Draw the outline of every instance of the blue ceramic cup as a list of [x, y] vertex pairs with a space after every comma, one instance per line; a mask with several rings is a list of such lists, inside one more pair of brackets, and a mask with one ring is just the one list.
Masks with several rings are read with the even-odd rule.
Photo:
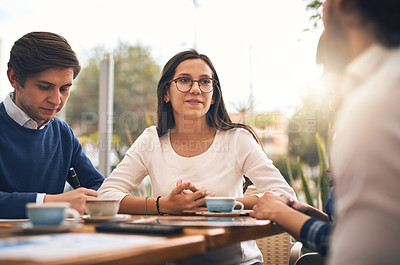
[[238, 205], [240, 206], [240, 211], [244, 209], [244, 205], [240, 202], [237, 202], [234, 197], [207, 197], [206, 200], [206, 204], [209, 212], [232, 212], [237, 204]]
[[29, 219], [33, 226], [58, 226], [62, 225], [65, 220], [66, 220], [69, 215], [75, 218], [79, 218], [80, 214], [75, 210], [69, 207], [69, 203], [59, 202], [55, 202], [53, 203], [42, 203], [44, 204], [28, 203], [26, 206], [26, 212]]

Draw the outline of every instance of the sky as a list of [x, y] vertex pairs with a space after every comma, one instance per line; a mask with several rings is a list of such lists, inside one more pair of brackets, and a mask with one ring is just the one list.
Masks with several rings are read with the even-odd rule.
[[303, 31], [311, 25], [309, 21], [310, 14], [306, 12], [304, 0], [197, 0], [197, 9], [193, 0], [73, 0], [65, 1], [43, 0], [0, 0], [0, 101], [12, 90], [7, 79], [6, 72], [9, 53], [14, 41], [30, 31], [49, 31], [57, 33], [65, 37], [77, 54], [83, 68], [92, 48], [102, 46], [111, 51], [121, 41], [134, 45], [138, 44], [148, 47], [154, 59], [162, 67], [174, 54], [189, 48], [195, 48], [210, 58], [216, 69], [220, 80], [223, 96], [229, 112], [235, 112], [241, 106], [246, 105], [250, 96], [253, 95], [256, 112], [279, 111], [285, 113], [292, 112], [301, 105], [301, 96], [307, 93], [307, 89], [317, 84], [322, 71], [315, 63], [315, 54], [320, 30]]

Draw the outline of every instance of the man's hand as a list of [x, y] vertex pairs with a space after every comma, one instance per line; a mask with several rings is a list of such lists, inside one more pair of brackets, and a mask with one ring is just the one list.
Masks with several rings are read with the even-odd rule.
[[67, 192], [60, 194], [54, 195], [46, 194], [45, 199], [44, 197], [44, 202], [68, 202], [70, 203], [70, 207], [78, 211], [81, 215], [83, 214], [87, 214], [86, 205], [86, 200], [96, 198], [98, 195], [97, 191], [85, 188], [78, 188], [78, 189]]
[[280, 212], [283, 209], [291, 202], [289, 198], [288, 198], [277, 196], [270, 192], [265, 192], [263, 196], [259, 198], [259, 199], [253, 209], [250, 213], [251, 216], [257, 219], [268, 219], [274, 221], [275, 221], [275, 218]]

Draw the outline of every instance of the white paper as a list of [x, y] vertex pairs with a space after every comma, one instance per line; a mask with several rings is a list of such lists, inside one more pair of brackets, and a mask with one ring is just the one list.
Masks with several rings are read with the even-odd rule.
[[94, 233], [67, 233], [63, 234], [42, 235], [25, 237], [15, 237], [0, 240], [0, 259], [6, 259], [17, 260], [26, 259], [34, 261], [48, 261], [62, 259], [66, 259], [90, 255], [98, 253], [109, 252], [113, 250], [127, 248], [137, 246], [152, 245], [155, 243], [166, 241], [167, 237], [160, 237], [136, 235], [117, 235]]

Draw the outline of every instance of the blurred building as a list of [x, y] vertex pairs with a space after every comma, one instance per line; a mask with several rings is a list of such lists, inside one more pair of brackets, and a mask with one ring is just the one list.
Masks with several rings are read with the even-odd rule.
[[230, 113], [229, 116], [233, 122], [238, 122], [247, 124], [251, 126], [255, 131], [262, 142], [265, 153], [271, 158], [278, 156], [283, 156], [287, 154], [288, 144], [288, 136], [287, 132], [288, 122], [289, 118], [283, 113], [278, 111], [274, 111], [276, 112], [252, 114], [242, 113]]

